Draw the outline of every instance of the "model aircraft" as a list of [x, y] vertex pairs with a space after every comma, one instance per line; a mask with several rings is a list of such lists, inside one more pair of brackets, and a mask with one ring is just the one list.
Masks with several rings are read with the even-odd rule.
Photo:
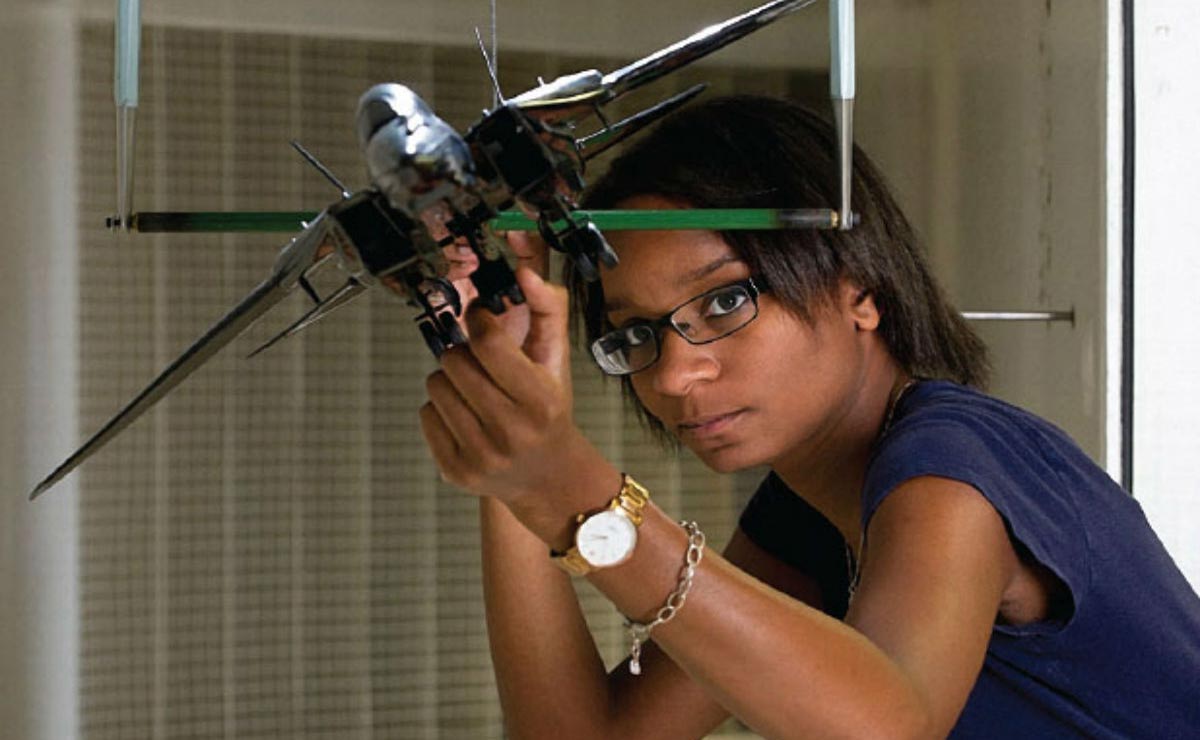
[[[258, 351], [312, 324], [372, 288], [381, 288], [417, 309], [418, 330], [435, 356], [466, 341], [457, 322], [464, 305], [448, 278], [443, 248], [455, 243], [468, 246], [480, 263], [470, 278], [483, 305], [497, 314], [524, 300], [511, 269], [507, 247], [493, 225], [498, 217], [514, 208], [533, 221], [548, 246], [564, 253], [585, 280], [596, 280], [600, 267], [615, 265], [617, 258], [592, 217], [577, 208], [588, 160], [690, 100], [704, 88], [698, 85], [624, 120], [609, 124], [603, 106], [731, 43], [816, 0], [774, 0], [609, 73], [590, 70], [563, 76], [505, 100], [496, 84], [497, 104], [461, 136], [412, 90], [397, 82], [373, 86], [359, 99], [356, 126], [371, 185], [352, 194], [316, 163], [342, 191], [342, 197], [309, 219], [281, 251], [269, 275], [166, 368], [154, 380], [35, 488], [31, 500], [47, 490], [106, 444], [299, 285], [314, 300], [314, 307]], [[849, 188], [853, 87], [853, 2], [833, 0], [831, 10], [832, 90], [841, 141], [842, 199], [840, 210], [795, 211], [792, 226], [850, 228]], [[327, 296], [318, 296], [308, 279], [312, 271], [333, 260], [347, 275], [344, 285]], [[123, 174], [118, 215], [110, 223], [127, 229], [139, 221], [129, 206]], [[588, 136], [575, 135], [583, 120], [598, 118], [600, 127]]]

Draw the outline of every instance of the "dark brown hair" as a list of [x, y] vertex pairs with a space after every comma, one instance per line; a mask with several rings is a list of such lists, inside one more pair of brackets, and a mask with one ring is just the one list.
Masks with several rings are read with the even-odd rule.
[[[946, 379], [983, 388], [989, 372], [985, 346], [950, 303], [930, 272], [915, 232], [893, 198], [880, 172], [863, 152], [855, 148], [852, 205], [861, 220], [852, 230], [721, 231], [722, 237], [755, 274], [763, 276], [772, 295], [800, 318], [811, 322], [813, 310], [832, 300], [841, 279], [847, 279], [871, 294], [882, 317], [878, 331], [890, 353], [905, 371], [915, 377]], [[714, 99], [679, 111], [634, 142], [584, 196], [586, 208], [611, 208], [634, 195], [658, 195], [694, 208], [837, 208], [839, 188], [836, 136], [831, 125], [815, 113], [793, 102], [757, 96], [733, 96]], [[566, 280], [589, 343], [607, 329], [601, 284], [583, 282], [569, 270]], [[658, 433], [664, 430], [636, 403], [642, 417]]]

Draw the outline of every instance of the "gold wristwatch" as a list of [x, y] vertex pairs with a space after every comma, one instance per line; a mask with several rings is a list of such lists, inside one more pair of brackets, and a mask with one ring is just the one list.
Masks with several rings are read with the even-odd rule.
[[576, 515], [575, 521], [577, 525], [574, 535], [574, 544], [565, 552], [550, 551], [552, 560], [564, 570], [573, 576], [583, 576], [597, 569], [618, 565], [631, 557], [637, 542], [637, 529], [643, 518], [643, 510], [650, 498], [648, 491], [629, 476], [623, 473], [621, 490], [603, 510]]

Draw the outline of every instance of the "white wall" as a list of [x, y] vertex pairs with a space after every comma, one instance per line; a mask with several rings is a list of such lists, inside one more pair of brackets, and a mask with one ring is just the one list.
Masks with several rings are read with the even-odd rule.
[[1196, 588], [1200, 590], [1200, 331], [1195, 318], [1197, 288], [1200, 284], [1200, 184], [1200, 142], [1195, 131], [1200, 114], [1200, 8], [1193, 0], [1141, 0], [1135, 4], [1136, 139], [1134, 420], [1133, 489], [1164, 542]]
[[76, 491], [70, 482], [54, 497], [34, 506], [25, 501], [31, 480], [54, 463], [55, 454], [75, 443], [76, 370], [75, 357], [75, 179], [72, 159], [75, 148], [74, 23], [69, 2], [9, 2], [0, 13], [0, 97], [7, 104], [0, 150], [0, 223], [4, 223], [0, 288], [0, 462], [0, 736], [33, 740], [53, 740], [76, 737], [79, 627], [76, 551]]

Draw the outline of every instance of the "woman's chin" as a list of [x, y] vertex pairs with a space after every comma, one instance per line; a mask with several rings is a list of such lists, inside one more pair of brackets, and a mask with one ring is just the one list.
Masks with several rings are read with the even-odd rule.
[[744, 446], [737, 444], [729, 444], [717, 447], [698, 447], [687, 445], [693, 454], [707, 467], [715, 472], [725, 474], [732, 473], [764, 464], [766, 460], [762, 459]]

